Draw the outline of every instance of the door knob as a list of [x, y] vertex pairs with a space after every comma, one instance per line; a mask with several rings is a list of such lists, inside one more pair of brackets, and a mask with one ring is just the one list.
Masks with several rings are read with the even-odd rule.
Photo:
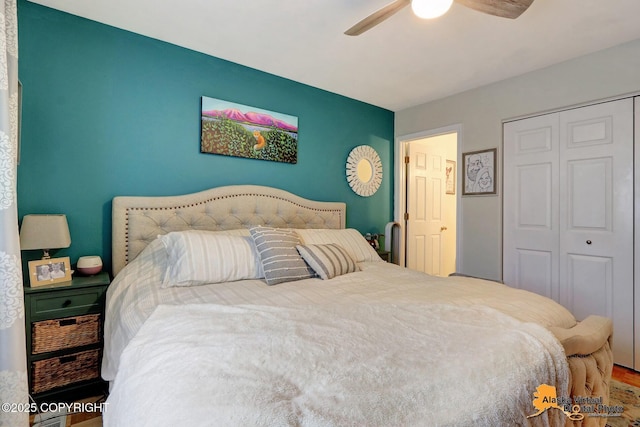
[[591, 240], [587, 240], [586, 243], [586, 244], [591, 245], [592, 243], [592, 241]]
[[448, 229], [447, 228], [446, 226], [441, 226], [440, 231], [444, 231]]

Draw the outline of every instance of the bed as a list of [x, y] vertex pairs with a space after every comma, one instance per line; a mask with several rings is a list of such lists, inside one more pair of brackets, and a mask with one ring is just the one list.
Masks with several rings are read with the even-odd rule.
[[[606, 418], [594, 416], [578, 417], [555, 407], [534, 405], [534, 394], [544, 384], [555, 388], [558, 398], [576, 397], [608, 399], [612, 365], [612, 321], [594, 315], [578, 323], [567, 310], [547, 298], [490, 281], [464, 277], [436, 278], [382, 261], [357, 231], [346, 228], [346, 207], [344, 203], [312, 201], [271, 187], [241, 185], [220, 187], [193, 194], [170, 197], [116, 197], [113, 201], [113, 280], [107, 295], [102, 377], [111, 383], [108, 404], [103, 416], [105, 426], [222, 425], [343, 426], [416, 425], [458, 426], [462, 425], [605, 426]], [[280, 261], [297, 263], [281, 268]], [[279, 248], [287, 240], [287, 250]]]

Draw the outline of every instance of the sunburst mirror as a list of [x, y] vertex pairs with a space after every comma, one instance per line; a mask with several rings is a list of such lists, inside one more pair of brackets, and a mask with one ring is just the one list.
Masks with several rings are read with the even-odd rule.
[[347, 180], [350, 186], [355, 193], [361, 196], [366, 197], [373, 195], [378, 189], [382, 181], [382, 164], [380, 158], [377, 153], [372, 147], [365, 145], [361, 145], [353, 148], [348, 157], [346, 165], [346, 174]]

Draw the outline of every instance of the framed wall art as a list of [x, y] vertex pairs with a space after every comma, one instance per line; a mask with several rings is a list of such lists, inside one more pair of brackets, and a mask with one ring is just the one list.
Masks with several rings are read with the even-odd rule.
[[497, 149], [494, 148], [485, 150], [463, 153], [463, 180], [462, 195], [493, 195], [497, 194], [496, 176], [496, 163]]
[[298, 117], [203, 96], [201, 100], [201, 152], [206, 153], [291, 163], [297, 163], [298, 124]]
[[451, 160], [446, 160], [446, 165], [445, 169], [446, 175], [446, 194], [455, 195], [456, 183], [456, 162]]
[[72, 280], [72, 272], [70, 266], [70, 257], [62, 257], [60, 258], [52, 258], [30, 261], [28, 262], [30, 286], [33, 287], [43, 286], [56, 283], [69, 281]]

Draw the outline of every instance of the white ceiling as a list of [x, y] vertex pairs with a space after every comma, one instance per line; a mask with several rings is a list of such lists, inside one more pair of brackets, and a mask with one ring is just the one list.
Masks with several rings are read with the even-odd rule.
[[30, 1], [171, 43], [395, 111], [484, 85], [628, 41], [640, 38], [640, 0], [535, 0], [529, 9], [516, 20], [493, 17], [455, 4], [445, 16], [431, 21], [419, 20], [408, 6], [375, 28], [357, 37], [345, 36], [343, 32], [364, 17], [387, 4], [389, 0], [42, 0]]

